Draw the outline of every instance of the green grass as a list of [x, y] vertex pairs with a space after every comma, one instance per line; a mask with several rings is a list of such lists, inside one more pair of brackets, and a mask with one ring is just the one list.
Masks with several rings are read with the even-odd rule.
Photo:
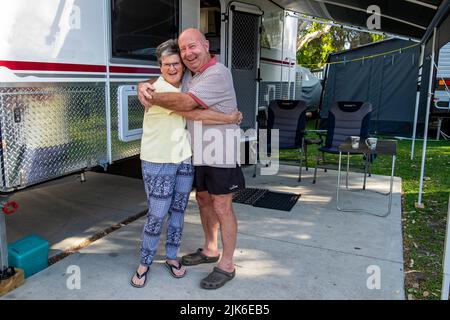
[[[402, 216], [404, 255], [405, 289], [406, 294], [409, 299], [439, 299], [441, 294], [443, 259], [448, 203], [450, 192], [450, 141], [430, 141], [427, 145], [427, 156], [423, 192], [423, 199], [424, 209], [416, 209], [415, 204], [418, 198], [422, 149], [422, 142], [416, 142], [414, 159], [410, 160], [411, 141], [402, 140], [398, 142], [398, 154], [395, 175], [402, 178]], [[380, 156], [373, 162], [372, 170], [373, 174], [390, 175], [391, 161], [390, 157]], [[280, 150], [280, 158], [281, 162], [291, 162], [298, 157], [298, 150]], [[317, 154], [317, 146], [310, 146], [308, 150], [308, 164], [310, 168], [314, 168], [314, 164]], [[337, 156], [327, 155], [326, 159], [337, 162]], [[353, 166], [358, 164], [352, 161]]]

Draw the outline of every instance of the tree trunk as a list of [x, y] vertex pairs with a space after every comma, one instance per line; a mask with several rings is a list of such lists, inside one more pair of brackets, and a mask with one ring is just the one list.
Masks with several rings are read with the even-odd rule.
[[318, 38], [327, 33], [331, 30], [331, 25], [325, 25], [323, 28], [323, 29], [312, 32], [305, 35], [303, 37], [299, 37], [297, 41], [297, 50], [299, 50], [314, 39]]

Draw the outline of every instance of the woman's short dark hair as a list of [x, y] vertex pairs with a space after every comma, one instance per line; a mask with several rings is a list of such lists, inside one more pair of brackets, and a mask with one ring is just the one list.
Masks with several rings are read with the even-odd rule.
[[165, 56], [168, 56], [176, 54], [180, 54], [180, 52], [177, 41], [172, 39], [170, 39], [160, 44], [156, 49], [156, 54], [158, 61], [161, 66], [162, 62], [162, 58]]

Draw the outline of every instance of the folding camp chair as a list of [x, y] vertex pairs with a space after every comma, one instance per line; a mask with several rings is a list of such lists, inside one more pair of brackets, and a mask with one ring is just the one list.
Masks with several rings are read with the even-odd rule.
[[306, 123], [306, 111], [307, 109], [306, 102], [301, 100], [274, 100], [269, 103], [268, 112], [267, 128], [268, 130], [268, 154], [271, 155], [272, 143], [271, 129], [279, 129], [279, 149], [291, 149], [298, 148], [299, 152], [299, 176], [298, 180], [301, 181], [302, 166], [304, 151], [304, 138]]
[[[316, 183], [318, 168], [325, 168], [325, 153], [339, 154], [338, 147], [347, 139], [351, 136], [359, 136], [362, 144], [369, 135], [369, 130], [372, 108], [372, 104], [368, 102], [352, 102], [342, 101], [334, 104], [329, 111], [328, 118], [328, 124], [326, 141], [324, 146], [319, 148], [318, 151], [314, 175], [313, 183]], [[365, 176], [367, 173], [369, 161], [365, 161]], [[320, 155], [322, 155], [323, 163], [320, 163]]]

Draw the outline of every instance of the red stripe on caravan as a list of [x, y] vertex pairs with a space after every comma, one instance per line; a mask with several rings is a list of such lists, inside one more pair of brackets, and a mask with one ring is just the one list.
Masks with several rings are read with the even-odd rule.
[[110, 66], [110, 72], [113, 73], [122, 73], [141, 74], [160, 74], [160, 69], [154, 68], [133, 67], [114, 66]]
[[106, 66], [96, 65], [73, 64], [59, 63], [37, 62], [15, 61], [4, 61], [0, 60], [0, 66], [6, 67], [12, 70], [21, 71], [49, 71], [72, 72], [106, 72]]
[[287, 61], [285, 61], [277, 60], [263, 57], [259, 58], [263, 61], [267, 61], [268, 62], [280, 64], [287, 65], [295, 65], [295, 63], [290, 63]]

